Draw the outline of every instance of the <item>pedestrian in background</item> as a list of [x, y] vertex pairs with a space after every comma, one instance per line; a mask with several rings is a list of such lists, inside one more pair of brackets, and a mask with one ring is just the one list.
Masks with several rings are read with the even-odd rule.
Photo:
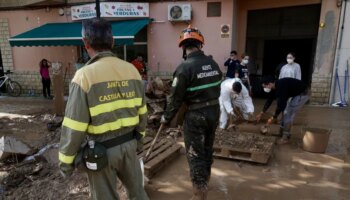
[[42, 81], [43, 93], [44, 98], [51, 99], [52, 99], [50, 88], [51, 84], [51, 81], [49, 73], [49, 68], [51, 65], [51, 64], [48, 60], [44, 59], [42, 59], [39, 64], [40, 66], [40, 73]]
[[243, 54], [241, 58], [242, 58], [242, 60], [238, 67], [235, 71], [235, 77], [241, 79], [241, 80], [244, 85], [248, 90], [250, 95], [251, 95], [251, 88], [249, 76], [248, 64], [249, 62], [249, 56], [247, 54]]
[[295, 53], [292, 52], [287, 54], [287, 59], [286, 57], [287, 64], [284, 65], [281, 69], [279, 75], [279, 79], [286, 78], [294, 78], [300, 80], [301, 80], [301, 69], [299, 64], [295, 62]]
[[144, 83], [144, 87], [147, 88], [148, 79], [147, 72], [146, 64], [145, 63], [142, 55], [140, 54], [138, 54], [136, 58], [131, 62], [139, 72], [141, 76]]
[[228, 78], [235, 78], [235, 73], [236, 69], [238, 69], [240, 62], [237, 58], [237, 52], [235, 51], [231, 51], [230, 54], [230, 56], [224, 64], [227, 68], [226, 76], [226, 80]]
[[[61, 173], [66, 177], [70, 176], [74, 169], [74, 163], [78, 166], [82, 165], [88, 176], [92, 200], [116, 200], [120, 198], [117, 192], [117, 176], [126, 189], [129, 200], [149, 200], [143, 186], [143, 176], [138, 158], [136, 153], [137, 149], [142, 151], [143, 139], [147, 122], [147, 108], [143, 84], [139, 74], [132, 64], [117, 58], [111, 51], [113, 47], [112, 25], [104, 19], [90, 19], [83, 22], [82, 35], [85, 48], [91, 58], [84, 67], [78, 70], [75, 74], [70, 85], [70, 91], [63, 122], [59, 150], [59, 165]], [[81, 148], [82, 143], [87, 143], [83, 148]]]

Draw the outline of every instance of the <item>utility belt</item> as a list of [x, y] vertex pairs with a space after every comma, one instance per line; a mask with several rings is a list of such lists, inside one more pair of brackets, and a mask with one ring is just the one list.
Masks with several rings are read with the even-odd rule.
[[116, 137], [112, 139], [101, 142], [97, 142], [93, 140], [89, 140], [87, 144], [79, 151], [77, 156], [75, 160], [75, 165], [78, 169], [83, 170], [99, 171], [104, 168], [108, 165], [108, 162], [107, 149], [110, 148], [117, 146], [132, 140], [137, 139], [138, 140], [142, 138], [142, 136], [139, 132], [135, 131], [133, 131], [117, 137]]
[[188, 110], [194, 110], [210, 106], [219, 104], [219, 103], [218, 99], [213, 99], [215, 100], [210, 100], [205, 102], [197, 103], [189, 105], [188, 106]]

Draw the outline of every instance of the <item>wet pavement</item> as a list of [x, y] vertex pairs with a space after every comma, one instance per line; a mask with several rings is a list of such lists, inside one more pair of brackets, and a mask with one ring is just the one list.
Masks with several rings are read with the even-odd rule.
[[[335, 108], [324, 106], [313, 106], [307, 105], [297, 114], [292, 132], [293, 134], [291, 143], [286, 145], [281, 145], [275, 146], [274, 153], [267, 165], [256, 164], [245, 162], [219, 159], [215, 159], [212, 170], [212, 175], [209, 187], [209, 192], [208, 199], [237, 200], [271, 200], [275, 199], [292, 200], [300, 199], [305, 200], [346, 200], [350, 198], [350, 108]], [[190, 199], [192, 194], [187, 162], [184, 153], [157, 174], [146, 188], [150, 198], [155, 200]], [[325, 154], [310, 153], [302, 150], [302, 127], [309, 127], [331, 129], [332, 131], [327, 149]], [[262, 99], [256, 102], [256, 112], [259, 112], [263, 104]], [[270, 108], [271, 114], [274, 109]]]

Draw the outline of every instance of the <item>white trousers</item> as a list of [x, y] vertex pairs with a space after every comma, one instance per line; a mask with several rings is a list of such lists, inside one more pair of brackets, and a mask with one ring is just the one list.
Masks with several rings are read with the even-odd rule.
[[[231, 103], [232, 103], [234, 109], [237, 108], [240, 110], [241, 114], [245, 120], [248, 120], [249, 118], [249, 114], [254, 113], [254, 106], [251, 98], [244, 98], [241, 96], [236, 97], [238, 98], [232, 99]], [[229, 118], [229, 114], [226, 110], [224, 106], [221, 98], [219, 98], [220, 106], [220, 117], [219, 122], [220, 120], [219, 128], [225, 129]]]

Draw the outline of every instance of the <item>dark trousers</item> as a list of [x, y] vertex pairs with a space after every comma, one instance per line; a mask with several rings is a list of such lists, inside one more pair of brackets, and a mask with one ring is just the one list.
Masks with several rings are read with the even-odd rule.
[[45, 97], [49, 97], [51, 96], [50, 91], [51, 80], [49, 79], [42, 78], [43, 92], [43, 96]]
[[211, 172], [211, 166], [213, 162], [213, 145], [215, 137], [215, 132], [218, 125], [219, 118], [220, 112], [219, 105], [215, 105], [207, 107], [188, 111], [185, 116], [184, 125], [184, 139], [186, 151], [186, 154], [190, 170], [190, 176], [193, 184], [200, 188], [206, 188], [208, 184], [208, 180], [210, 176]]

